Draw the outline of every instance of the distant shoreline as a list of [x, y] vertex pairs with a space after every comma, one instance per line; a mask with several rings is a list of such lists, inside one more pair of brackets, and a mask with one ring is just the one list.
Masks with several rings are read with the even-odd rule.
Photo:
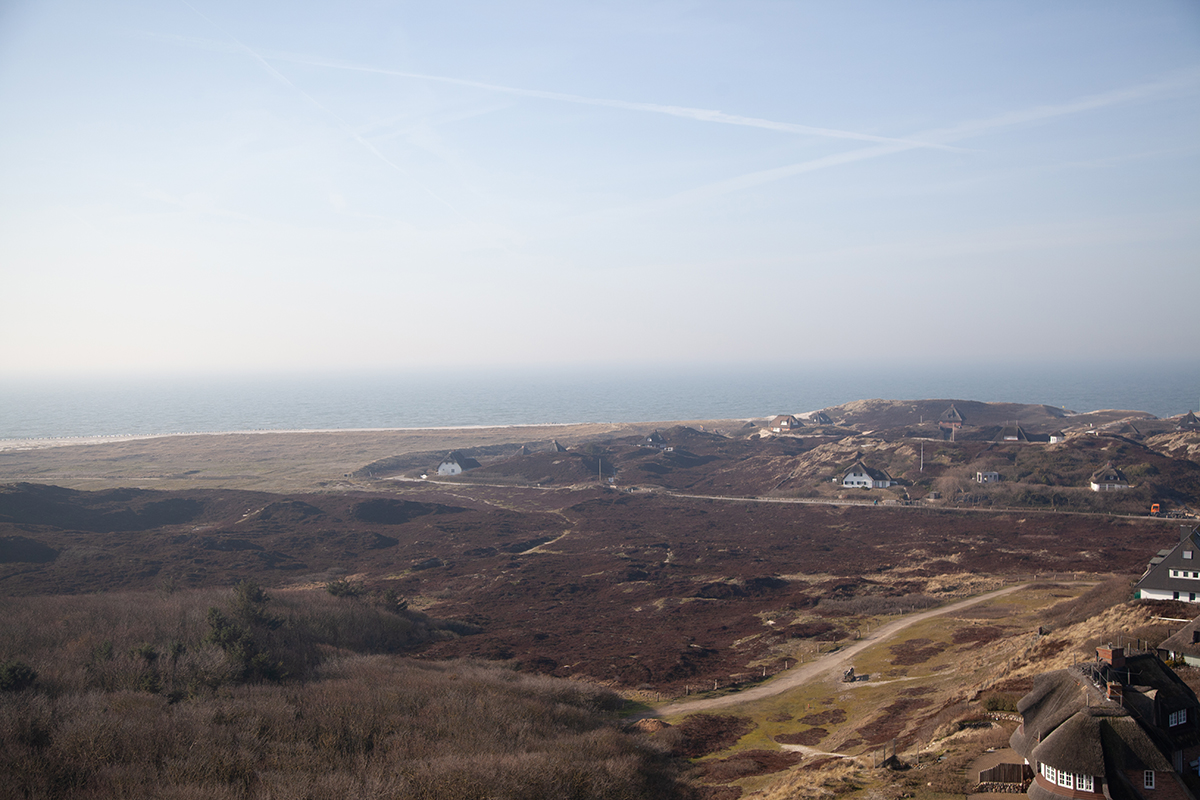
[[406, 433], [560, 428], [573, 428], [583, 426], [667, 426], [728, 421], [746, 422], [755, 419], [766, 419], [769, 415], [725, 420], [667, 420], [631, 422], [603, 422], [525, 423], [478, 425], [341, 428], [288, 429], [255, 429], [220, 431], [202, 431], [144, 434], [106, 434], [87, 436], [37, 437], [0, 439], [0, 452], [13, 451], [27, 451], [72, 446], [88, 446], [166, 438], [265, 435], [350, 434], [373, 433]]

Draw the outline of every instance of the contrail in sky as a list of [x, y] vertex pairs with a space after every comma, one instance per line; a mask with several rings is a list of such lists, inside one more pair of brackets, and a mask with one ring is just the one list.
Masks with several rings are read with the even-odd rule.
[[[925, 131], [915, 134], [912, 139], [945, 143], [957, 141], [998, 129], [1071, 115], [1145, 98], [1168, 91], [1195, 85], [1200, 79], [1200, 70], [1188, 70], [1175, 78], [1079, 98], [1062, 104], [1037, 106], [981, 120], [968, 121], [952, 127]], [[893, 140], [893, 144], [873, 146], [798, 163], [750, 173], [691, 189], [672, 196], [667, 201], [693, 200], [716, 196], [776, 181], [795, 175], [834, 166], [872, 159], [919, 148], [909, 140]]]
[[[272, 51], [255, 51], [230, 36], [242, 50], [250, 53], [266, 66], [267, 59], [348, 71], [364, 72], [467, 87], [498, 93], [562, 102], [660, 114], [698, 121], [757, 128], [801, 135], [892, 144], [904, 144], [914, 148], [928, 148], [946, 150], [961, 150], [944, 143], [892, 137], [729, 114], [718, 110], [590, 97], [565, 93], [514, 87], [446, 76], [389, 69], [297, 54]], [[169, 41], [190, 46], [212, 46], [216, 43], [184, 37], [139, 32], [138, 36]]]
[[284, 53], [272, 52], [268, 57], [278, 60], [343, 70], [369, 72], [399, 77], [452, 84], [494, 92], [564, 102], [662, 114], [700, 121], [759, 128], [797, 134], [885, 143], [902, 143], [913, 147], [954, 150], [958, 149], [939, 143], [880, 136], [836, 129], [773, 121], [765, 119], [728, 114], [722, 111], [679, 106], [588, 97], [571, 94], [506, 86], [450, 77], [387, 69]]
[[434, 199], [457, 213], [457, 209], [447, 201], [417, 181], [405, 170], [387, 157], [372, 144], [346, 123], [337, 115], [295, 84], [281, 73], [257, 52], [236, 38], [185, 0], [180, 0], [195, 13], [234, 42], [238, 49], [252, 57], [274, 77], [302, 96], [310, 103], [333, 119], [342, 130], [381, 161], [417, 185]]

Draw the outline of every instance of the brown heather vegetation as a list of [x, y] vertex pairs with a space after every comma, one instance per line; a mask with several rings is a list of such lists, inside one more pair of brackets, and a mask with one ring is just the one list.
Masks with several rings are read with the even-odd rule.
[[377, 653], [403, 651], [426, 639], [456, 635], [450, 627], [419, 615], [317, 590], [270, 595], [244, 583], [235, 590], [6, 599], [0, 621], [0, 661], [19, 657], [38, 673], [33, 687], [0, 693], [0, 798], [343, 798], [363, 796], [405, 798], [640, 798], [685, 796], [665, 749], [617, 729], [610, 713], [623, 702], [614, 694], [582, 683], [528, 675], [462, 661], [427, 663]]

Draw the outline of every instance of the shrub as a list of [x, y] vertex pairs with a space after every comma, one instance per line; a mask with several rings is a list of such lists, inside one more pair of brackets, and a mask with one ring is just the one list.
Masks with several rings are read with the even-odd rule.
[[362, 584], [353, 582], [343, 579], [339, 579], [326, 584], [325, 588], [327, 592], [335, 597], [343, 597], [356, 598], [362, 595], [364, 589]]
[[11, 660], [0, 664], [0, 691], [10, 692], [23, 690], [33, 685], [37, 678], [37, 673], [29, 665], [17, 660]]

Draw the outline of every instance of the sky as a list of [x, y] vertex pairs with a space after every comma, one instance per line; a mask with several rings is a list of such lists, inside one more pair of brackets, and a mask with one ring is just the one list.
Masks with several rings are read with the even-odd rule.
[[464, 2], [141, 0], [7, 0], [0, 3], [0, 375], [245, 372], [495, 366], [829, 363], [912, 360], [1193, 358], [1200, 340], [1200, 7], [1192, 0], [1021, 2]]

